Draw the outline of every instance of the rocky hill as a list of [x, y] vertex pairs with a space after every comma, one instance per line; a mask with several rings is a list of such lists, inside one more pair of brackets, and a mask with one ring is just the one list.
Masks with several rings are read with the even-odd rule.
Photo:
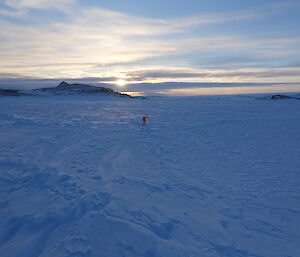
[[131, 96], [117, 92], [109, 88], [102, 87], [98, 87], [82, 84], [70, 84], [66, 82], [62, 81], [57, 87], [51, 88], [36, 89], [33, 91], [38, 92], [49, 92], [57, 95], [68, 94], [106, 94], [118, 96], [123, 97], [131, 97]]
[[0, 96], [20, 96], [21, 94], [18, 90], [14, 90], [0, 89]]
[[18, 90], [14, 90], [0, 89], [0, 96], [11, 96], [32, 95], [39, 95], [47, 92], [51, 94], [58, 95], [82, 94], [104, 94], [117, 96], [122, 97], [132, 97], [132, 96], [118, 92], [115, 91], [109, 88], [92, 86], [83, 84], [70, 84], [66, 82], [62, 81], [57, 87], [47, 88], [36, 89], [27, 91]]

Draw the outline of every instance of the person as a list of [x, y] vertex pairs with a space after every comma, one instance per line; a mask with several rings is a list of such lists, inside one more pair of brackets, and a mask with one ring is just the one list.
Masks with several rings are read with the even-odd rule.
[[146, 116], [144, 116], [142, 117], [143, 125], [147, 125], [147, 121], [148, 117]]

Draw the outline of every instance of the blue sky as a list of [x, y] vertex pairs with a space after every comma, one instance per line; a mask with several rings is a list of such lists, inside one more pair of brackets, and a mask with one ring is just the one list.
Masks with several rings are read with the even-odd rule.
[[150, 1], [126, 0], [105, 0], [101, 1], [91, 0], [82, 1], [76, 0], [0, 0], [0, 79], [46, 79], [99, 78], [99, 82], [112, 82], [119, 81], [121, 86], [127, 83], [150, 82], [154, 83], [169, 82], [252, 83], [300, 83], [300, 1], [250, 0], [245, 1], [229, 0], [191, 0], [187, 1], [171, 0]]

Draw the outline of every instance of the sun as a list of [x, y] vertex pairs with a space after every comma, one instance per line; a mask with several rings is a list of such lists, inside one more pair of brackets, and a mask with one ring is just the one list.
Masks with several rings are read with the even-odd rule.
[[123, 87], [127, 85], [127, 81], [120, 79], [119, 80], [115, 82], [115, 84], [121, 87]]

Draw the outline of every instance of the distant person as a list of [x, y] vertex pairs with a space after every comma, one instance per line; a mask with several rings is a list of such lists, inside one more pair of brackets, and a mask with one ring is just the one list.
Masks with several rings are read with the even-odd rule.
[[146, 116], [144, 116], [142, 117], [143, 125], [147, 125], [147, 121], [148, 117]]

